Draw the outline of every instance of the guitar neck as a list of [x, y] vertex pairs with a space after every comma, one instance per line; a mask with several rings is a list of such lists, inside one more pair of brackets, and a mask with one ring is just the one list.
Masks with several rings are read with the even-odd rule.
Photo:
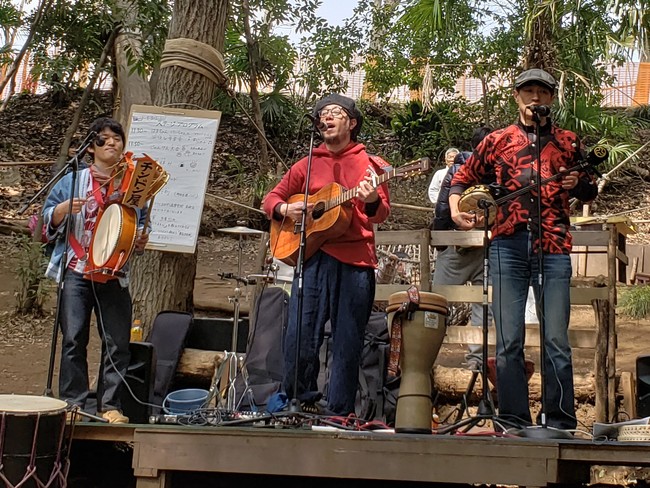
[[[331, 199], [327, 202], [325, 206], [325, 210], [329, 210], [335, 207], [343, 204], [349, 201], [356, 196], [357, 190], [360, 187], [356, 187], [345, 191], [336, 197]], [[394, 177], [398, 175], [395, 169], [391, 169], [391, 170], [376, 176], [377, 186], [376, 184], [375, 188], [380, 185]]]
[[[588, 162], [584, 161], [568, 169], [559, 172], [549, 177], [545, 178], [541, 180], [540, 185], [544, 185], [549, 182], [560, 179], [565, 175], [571, 173], [571, 172], [580, 170], [590, 165]], [[536, 188], [538, 184], [533, 184], [528, 186], [523, 187], [495, 200], [495, 205], [499, 205], [518, 196], [526, 193]]]

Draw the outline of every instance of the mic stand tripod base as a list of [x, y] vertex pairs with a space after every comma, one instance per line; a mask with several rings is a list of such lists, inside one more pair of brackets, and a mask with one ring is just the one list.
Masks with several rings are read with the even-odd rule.
[[538, 439], [574, 439], [574, 436], [569, 431], [547, 426], [530, 426], [519, 429], [508, 430], [508, 433], [519, 437]]
[[289, 403], [288, 408], [288, 412], [293, 413], [302, 413], [303, 411], [300, 404], [296, 398], [292, 398]]

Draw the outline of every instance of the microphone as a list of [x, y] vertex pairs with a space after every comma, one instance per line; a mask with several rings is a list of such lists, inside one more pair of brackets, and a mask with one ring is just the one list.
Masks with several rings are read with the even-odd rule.
[[104, 146], [106, 142], [106, 139], [98, 135], [95, 139], [94, 142], [95, 146], [100, 147]]
[[327, 129], [327, 124], [324, 122], [320, 120], [321, 119], [310, 114], [305, 114], [305, 115], [312, 123], [315, 128], [320, 131], [326, 131]]
[[551, 107], [544, 105], [532, 105], [527, 107], [532, 111], [532, 113], [542, 117], [546, 117], [550, 115], [551, 111]]
[[478, 208], [482, 209], [484, 210], [489, 208], [494, 205], [494, 202], [490, 200], [485, 198], [482, 198], [478, 200], [477, 204]]

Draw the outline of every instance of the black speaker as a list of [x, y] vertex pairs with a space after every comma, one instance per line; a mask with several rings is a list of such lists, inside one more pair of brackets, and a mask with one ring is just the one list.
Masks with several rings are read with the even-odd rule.
[[636, 386], [637, 392], [636, 403], [637, 417], [642, 418], [650, 416], [650, 355], [643, 355], [636, 358]]
[[[232, 337], [234, 326], [234, 318], [218, 318], [194, 317], [192, 325], [187, 337], [185, 346], [191, 348], [215, 351], [231, 351], [232, 345]], [[237, 338], [237, 352], [242, 353], [246, 352], [249, 327], [249, 320], [246, 318], [239, 318]]]
[[123, 412], [129, 419], [130, 423], [145, 424], [149, 422], [149, 418], [152, 408], [149, 404], [153, 403], [153, 398], [156, 362], [156, 356], [153, 344], [144, 342], [130, 342], [129, 347], [131, 357], [126, 376], [126, 382], [129, 388], [123, 386], [121, 398], [121, 403]]

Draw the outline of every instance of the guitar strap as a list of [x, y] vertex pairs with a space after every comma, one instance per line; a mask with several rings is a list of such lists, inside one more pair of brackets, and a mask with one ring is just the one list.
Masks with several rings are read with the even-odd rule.
[[380, 168], [385, 171], [387, 167], [388, 168], [391, 168], [392, 166], [391, 164], [387, 162], [382, 158], [376, 155], [371, 155], [369, 154], [368, 156], [371, 162], [372, 162]]

